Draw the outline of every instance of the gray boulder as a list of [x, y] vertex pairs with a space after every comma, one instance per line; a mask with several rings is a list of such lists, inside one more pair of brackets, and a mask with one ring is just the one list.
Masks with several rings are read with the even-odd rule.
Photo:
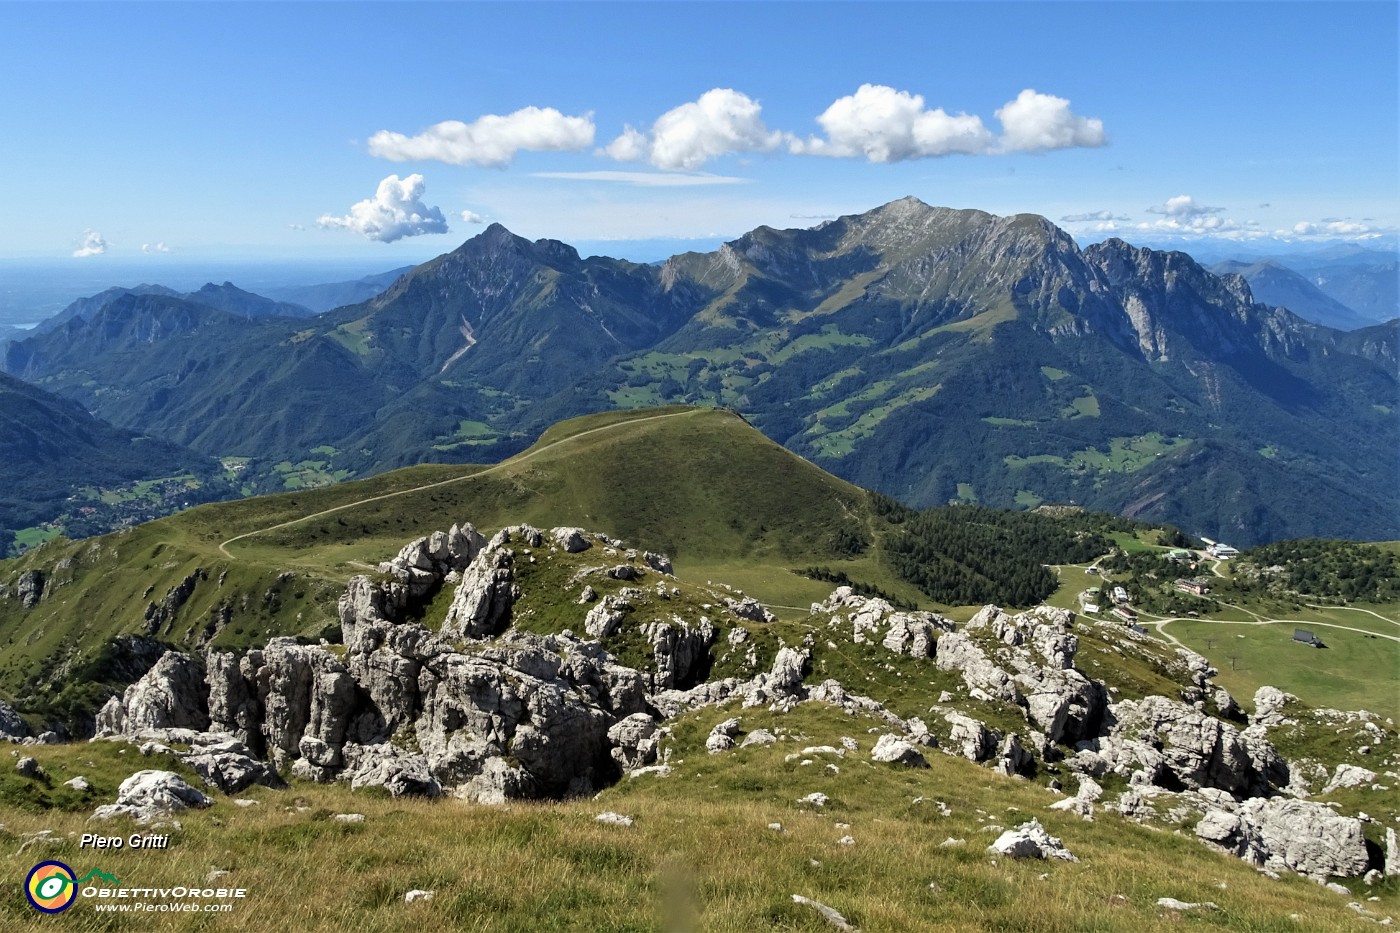
[[642, 556], [643, 562], [653, 570], [666, 575], [673, 575], [674, 573], [671, 559], [667, 555], [649, 551], [645, 551]]
[[737, 618], [766, 623], [776, 621], [776, 617], [756, 599], [750, 596], [744, 596], [738, 600], [728, 596], [723, 599], [729, 612]]
[[249, 653], [243, 661], [250, 676], [245, 679], [255, 691], [263, 717], [261, 725], [262, 744], [275, 765], [280, 767], [302, 756], [302, 740], [309, 737], [335, 749], [344, 742], [348, 716], [353, 702], [353, 680], [340, 660], [320, 646], [300, 646], [292, 638], [274, 638], [263, 650]]
[[264, 762], [254, 757], [248, 748], [240, 742], [231, 738], [227, 741], [198, 746], [180, 758], [209, 784], [226, 793], [237, 793], [255, 784], [271, 787], [284, 787], [284, 783], [275, 771]]
[[610, 727], [607, 734], [608, 740], [612, 745], [611, 756], [622, 770], [627, 771], [652, 764], [656, 761], [658, 725], [652, 717], [645, 713], [635, 713], [620, 720]]
[[493, 805], [504, 804], [510, 800], [536, 796], [536, 785], [531, 773], [522, 767], [512, 764], [500, 757], [492, 757], [486, 760], [479, 774], [460, 789], [462, 796], [479, 803]]
[[1270, 727], [1285, 724], [1284, 710], [1287, 705], [1297, 701], [1297, 697], [1266, 684], [1257, 690], [1253, 699], [1255, 713], [1250, 719], [1251, 725], [1260, 725]]
[[871, 752], [871, 759], [876, 762], [891, 763], [912, 767], [925, 768], [929, 767], [927, 760], [912, 744], [897, 736], [890, 734], [884, 734], [877, 741]]
[[605, 595], [598, 603], [587, 612], [584, 622], [584, 628], [587, 635], [592, 638], [601, 640], [612, 636], [624, 620], [626, 611], [632, 608], [629, 601], [610, 595]]
[[989, 847], [988, 851], [1018, 859], [1034, 858], [1039, 859], [1055, 859], [1075, 862], [1079, 860], [1065, 848], [1061, 839], [1049, 835], [1035, 818], [1030, 822], [1002, 833], [994, 843]]
[[572, 527], [555, 527], [550, 532], [550, 536], [558, 547], [568, 553], [579, 553], [588, 549], [592, 546], [583, 529]]
[[949, 744], [965, 758], [974, 762], [984, 761], [994, 756], [996, 751], [996, 737], [984, 724], [967, 716], [954, 712], [946, 712], [943, 717], [952, 727]]
[[155, 770], [144, 770], [131, 775], [119, 787], [116, 803], [99, 807], [94, 814], [94, 819], [107, 819], [126, 815], [141, 824], [183, 809], [209, 807], [214, 801], [172, 772]]
[[995, 664], [983, 649], [964, 632], [956, 632], [941, 636], [937, 642], [936, 663], [940, 670], [955, 670], [959, 672], [974, 698], [999, 700], [1020, 705], [1023, 701], [1020, 693], [1010, 674]]
[[412, 796], [433, 798], [442, 795], [443, 789], [439, 782], [431, 775], [427, 761], [422, 755], [408, 752], [388, 743], [373, 745], [360, 745], [351, 743], [345, 746], [342, 753], [346, 764], [342, 777], [349, 780], [352, 788], [357, 789], [368, 786], [384, 787], [393, 797]]

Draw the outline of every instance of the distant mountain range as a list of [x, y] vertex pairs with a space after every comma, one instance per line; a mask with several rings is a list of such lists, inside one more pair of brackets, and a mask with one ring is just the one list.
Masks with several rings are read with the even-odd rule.
[[77, 299], [58, 314], [40, 323], [33, 331], [38, 334], [49, 333], [74, 320], [89, 320], [114, 302], [127, 296], [152, 296], [176, 299], [209, 308], [248, 318], [272, 316], [291, 317], [306, 317], [316, 313], [302, 305], [277, 301], [245, 291], [228, 282], [218, 285], [210, 282], [196, 291], [184, 293], [159, 285], [142, 284], [131, 288], [114, 287], [89, 297]]
[[369, 275], [350, 281], [304, 286], [292, 286], [263, 290], [268, 297], [281, 301], [291, 302], [318, 313], [369, 300], [382, 292], [414, 267], [406, 266], [385, 272]]
[[805, 230], [758, 229], [710, 253], [685, 253], [651, 266], [580, 254], [557, 240], [527, 241], [494, 224], [456, 250], [400, 275], [382, 295], [301, 321], [218, 309], [192, 295], [128, 293], [8, 348], [5, 370], [79, 402], [115, 424], [163, 437], [209, 455], [255, 457], [263, 466], [315, 459], [329, 475], [361, 475], [424, 460], [490, 462], [519, 450], [551, 422], [585, 412], [679, 402], [722, 405], [741, 411], [767, 435], [842, 477], [920, 506], [958, 500], [1001, 506], [1063, 500], [1160, 521], [1241, 544], [1292, 536], [1398, 537], [1396, 323], [1340, 332], [1257, 300], [1245, 276], [1213, 274], [1183, 253], [1137, 249], [1115, 239], [1083, 250], [1045, 218], [935, 208], [910, 198]]
[[1263, 260], [1251, 263], [1231, 260], [1209, 266], [1210, 271], [1220, 275], [1235, 274], [1246, 278], [1256, 300], [1272, 306], [1284, 307], [1307, 320], [1340, 330], [1353, 330], [1379, 323], [1364, 317], [1322, 291], [1306, 277], [1272, 260]]

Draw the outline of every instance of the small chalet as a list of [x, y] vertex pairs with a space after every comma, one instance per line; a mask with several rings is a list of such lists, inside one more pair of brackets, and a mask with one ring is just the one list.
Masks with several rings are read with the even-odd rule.
[[1126, 606], [1118, 606], [1111, 610], [1111, 614], [1123, 621], [1128, 623], [1132, 623], [1136, 622], [1138, 617], [1136, 612]]
[[1128, 603], [1129, 599], [1127, 592], [1122, 586], [1115, 586], [1112, 594], [1115, 601], [1120, 604]]
[[1319, 648], [1324, 645], [1310, 630], [1302, 629], [1295, 629], [1293, 637], [1293, 641]]
[[1192, 578], [1190, 579], [1179, 579], [1175, 581], [1175, 586], [1177, 590], [1199, 596], [1206, 596], [1210, 591], [1210, 586], [1208, 581], [1198, 578]]

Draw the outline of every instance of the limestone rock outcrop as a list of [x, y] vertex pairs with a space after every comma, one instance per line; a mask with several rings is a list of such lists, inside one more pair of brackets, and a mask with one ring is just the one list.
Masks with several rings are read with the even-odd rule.
[[1245, 743], [1235, 728], [1193, 707], [1165, 697], [1149, 696], [1140, 701], [1124, 701], [1109, 707], [1113, 723], [1108, 736], [1098, 741], [1097, 753], [1108, 763], [1111, 770], [1121, 774], [1140, 772], [1140, 782], [1171, 788], [1215, 788], [1239, 795], [1267, 791], [1267, 784], [1255, 767]]
[[824, 601], [812, 604], [811, 610], [814, 615], [828, 616], [832, 627], [849, 626], [852, 638], [856, 643], [879, 642], [892, 652], [922, 658], [934, 657], [935, 643], [941, 633], [955, 631], [955, 623], [933, 612], [896, 610], [887, 600], [858, 595], [850, 586], [840, 586]]
[[147, 673], [126, 689], [120, 698], [113, 696], [97, 714], [97, 727], [99, 734], [117, 734], [150, 729], [187, 728], [197, 730], [207, 729], [210, 724], [204, 668], [198, 660], [188, 655], [172, 651], [163, 655]]
[[0, 700], [0, 740], [18, 741], [26, 737], [29, 733], [28, 727], [16, 711], [2, 700]]
[[1211, 809], [1196, 826], [1196, 835], [1205, 841], [1262, 868], [1276, 871], [1285, 869], [1325, 880], [1327, 876], [1356, 876], [1367, 870], [1368, 858], [1360, 820], [1339, 815], [1321, 804], [1281, 797], [1249, 799], [1234, 810]]
[[492, 545], [481, 551], [463, 573], [441, 631], [442, 637], [452, 639], [479, 639], [493, 636], [509, 625], [513, 606], [521, 594], [514, 582], [514, 552], [507, 548], [496, 546]]

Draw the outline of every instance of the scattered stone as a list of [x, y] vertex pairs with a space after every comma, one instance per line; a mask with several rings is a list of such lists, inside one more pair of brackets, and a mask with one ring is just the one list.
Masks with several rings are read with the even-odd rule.
[[848, 923], [844, 916], [832, 908], [804, 896], [793, 894], [792, 898], [795, 903], [811, 907], [834, 928], [842, 933], [853, 933], [856, 929]]
[[64, 785], [78, 792], [88, 792], [91, 788], [90, 783], [82, 776], [78, 776], [64, 782]]
[[1328, 794], [1340, 788], [1354, 788], [1375, 782], [1377, 776], [1376, 772], [1363, 768], [1347, 764], [1341, 764], [1336, 767], [1335, 773], [1321, 793]]
[[784, 830], [783, 824], [779, 822], [774, 822], [767, 824], [767, 828], [774, 831], [781, 832]]
[[775, 744], [777, 740], [776, 736], [769, 730], [760, 728], [752, 731], [747, 734], [740, 743], [739, 747], [743, 748], [751, 746], [769, 746]]
[[819, 808], [824, 807], [829, 801], [829, 796], [819, 792], [814, 792], [804, 797], [800, 798], [798, 802]]
[[1079, 861], [1063, 845], [1061, 840], [1048, 834], [1036, 819], [1032, 819], [1030, 822], [1005, 832], [989, 847], [989, 851], [1015, 858], [1051, 858], [1069, 861]]
[[913, 745], [895, 735], [885, 734], [879, 738], [871, 753], [872, 761], [898, 764], [910, 767], [925, 768], [929, 767], [927, 760]]
[[35, 758], [31, 757], [23, 757], [18, 760], [15, 770], [20, 777], [27, 778], [38, 778], [43, 772]]
[[365, 818], [364, 814], [358, 813], [343, 813], [333, 815], [332, 819], [336, 821], [349, 824], [354, 823], [361, 823], [365, 822]]
[[720, 723], [713, 727], [706, 740], [706, 746], [709, 754], [716, 754], [735, 747], [735, 738], [740, 730], [740, 718], [731, 718]]
[[849, 835], [846, 835], [837, 840], [837, 844], [848, 846], [854, 845], [855, 841], [853, 837]]
[[947, 837], [940, 845], [940, 847], [947, 848], [959, 847], [966, 844], [966, 840], [961, 838]]
[[608, 824], [629, 827], [634, 824], [634, 820], [627, 816], [611, 811], [607, 811], [594, 817], [596, 821]]
[[1221, 909], [1213, 902], [1185, 902], [1169, 897], [1158, 898], [1157, 906], [1167, 909], [1177, 911], [1208, 910], [1212, 911]]
[[430, 902], [434, 897], [435, 891], [431, 890], [415, 889], [407, 892], [404, 897], [404, 903], [409, 904], [417, 902]]

